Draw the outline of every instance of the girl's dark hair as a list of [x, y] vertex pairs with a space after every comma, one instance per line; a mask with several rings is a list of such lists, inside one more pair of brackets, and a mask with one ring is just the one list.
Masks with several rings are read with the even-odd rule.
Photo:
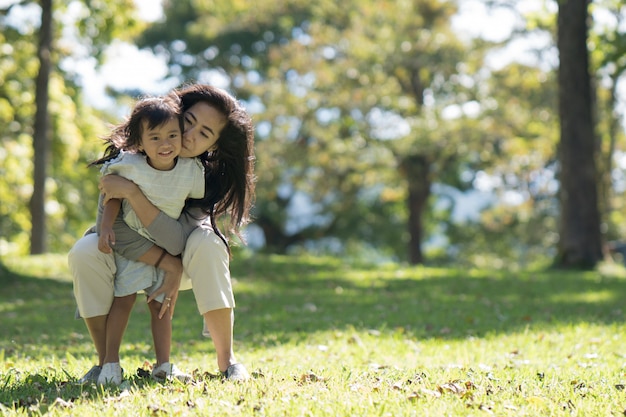
[[205, 196], [201, 199], [187, 199], [186, 208], [199, 208], [209, 216], [213, 229], [228, 246], [227, 239], [220, 233], [215, 221], [224, 214], [229, 215], [228, 232], [243, 240], [238, 229], [249, 222], [249, 213], [255, 197], [254, 154], [254, 132], [252, 120], [240, 103], [229, 93], [219, 88], [202, 84], [189, 84], [176, 91], [181, 101], [182, 112], [184, 113], [197, 103], [206, 103], [224, 115], [226, 122], [217, 139], [215, 149], [204, 153], [198, 156], [205, 169]]
[[178, 118], [182, 130], [181, 104], [179, 95], [171, 93], [163, 97], [151, 97], [140, 99], [135, 105], [127, 121], [114, 127], [110, 135], [104, 138], [106, 146], [103, 157], [90, 163], [89, 166], [98, 165], [102, 164], [113, 159], [119, 155], [121, 151], [124, 151], [137, 153], [141, 144], [142, 128], [142, 123], [145, 119], [150, 130], [165, 123], [173, 118]]

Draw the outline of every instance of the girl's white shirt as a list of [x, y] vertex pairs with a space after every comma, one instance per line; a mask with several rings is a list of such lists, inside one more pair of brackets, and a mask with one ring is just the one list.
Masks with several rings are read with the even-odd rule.
[[[166, 171], [157, 170], [149, 165], [145, 155], [136, 153], [122, 152], [118, 157], [104, 164], [101, 170], [102, 175], [117, 174], [136, 183], [143, 193], [153, 204], [170, 217], [178, 220], [187, 198], [203, 198], [205, 190], [204, 172], [202, 166], [197, 158], [177, 158], [177, 162], [173, 169]], [[154, 240], [145, 228], [132, 208], [129, 202], [123, 199], [122, 208], [124, 221], [132, 228], [148, 239]]]

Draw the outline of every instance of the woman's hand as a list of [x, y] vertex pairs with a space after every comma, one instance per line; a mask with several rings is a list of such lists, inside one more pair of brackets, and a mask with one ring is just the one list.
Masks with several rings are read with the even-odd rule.
[[142, 192], [135, 183], [121, 176], [110, 174], [100, 178], [99, 188], [102, 194], [104, 194], [104, 204], [106, 204], [109, 200], [114, 198], [125, 199], [131, 199], [138, 194]]
[[148, 303], [155, 299], [159, 294], [164, 294], [165, 298], [158, 315], [159, 319], [163, 317], [169, 309], [170, 318], [173, 318], [174, 312], [183, 271], [182, 262], [179, 257], [175, 257], [167, 253], [159, 265], [159, 268], [165, 271], [164, 281], [160, 288], [159, 288], [150, 295], [147, 301]]

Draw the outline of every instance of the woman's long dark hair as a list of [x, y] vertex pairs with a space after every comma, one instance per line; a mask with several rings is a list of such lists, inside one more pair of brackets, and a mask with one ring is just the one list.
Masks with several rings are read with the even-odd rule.
[[226, 122], [218, 137], [215, 150], [208, 151], [198, 156], [205, 168], [205, 196], [201, 199], [187, 199], [186, 208], [199, 208], [209, 216], [213, 229], [228, 246], [227, 240], [218, 229], [215, 221], [224, 214], [229, 215], [228, 232], [237, 236], [244, 241], [238, 229], [250, 221], [249, 213], [255, 197], [254, 154], [254, 132], [252, 120], [246, 111], [236, 99], [224, 90], [204, 84], [191, 84], [178, 89], [183, 114], [195, 104], [203, 102], [214, 108], [224, 115]]

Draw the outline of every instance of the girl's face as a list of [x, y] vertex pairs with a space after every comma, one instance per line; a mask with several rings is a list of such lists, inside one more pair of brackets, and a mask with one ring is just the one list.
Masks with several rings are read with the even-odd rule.
[[227, 121], [224, 115], [206, 102], [198, 102], [189, 108], [184, 114], [184, 128], [182, 145], [182, 149], [180, 153], [180, 157], [195, 157], [200, 155], [207, 151], [215, 149], [218, 138]]
[[172, 118], [164, 123], [149, 130], [148, 121], [142, 120], [142, 128], [141, 143], [138, 150], [145, 152], [147, 156], [149, 165], [158, 170], [171, 170], [175, 165], [175, 159], [181, 152], [181, 134], [179, 120], [176, 118]]

